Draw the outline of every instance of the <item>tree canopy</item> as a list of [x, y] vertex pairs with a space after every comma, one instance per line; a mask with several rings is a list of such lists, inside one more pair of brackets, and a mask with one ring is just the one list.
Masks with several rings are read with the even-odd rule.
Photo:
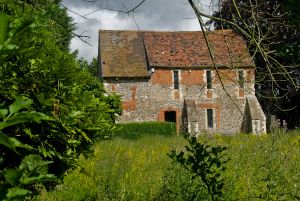
[[[77, 158], [81, 153], [88, 154], [89, 150], [95, 139], [109, 138], [113, 133], [116, 114], [121, 112], [120, 107], [120, 99], [116, 96], [105, 96], [103, 86], [99, 79], [90, 73], [96, 64], [90, 65], [86, 61], [76, 59], [76, 54], [69, 52], [69, 46], [73, 31], [75, 27], [65, 9], [59, 7], [59, 1], [52, 1], [0, 0], [2, 11], [0, 19], [0, 105], [0, 200], [21, 199], [34, 192], [36, 182], [53, 181], [55, 175], [59, 177], [68, 169], [77, 166]], [[36, 165], [36, 172], [26, 169], [28, 163]], [[24, 171], [31, 171], [38, 179], [34, 180], [29, 175], [23, 175]], [[25, 182], [15, 175], [22, 175], [33, 182]], [[45, 166], [50, 166], [48, 175]]]

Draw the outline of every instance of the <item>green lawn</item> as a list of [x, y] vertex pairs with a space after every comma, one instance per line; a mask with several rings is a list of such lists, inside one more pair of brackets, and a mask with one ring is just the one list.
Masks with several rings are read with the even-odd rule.
[[[51, 192], [43, 190], [39, 200], [70, 200], [74, 201], [79, 200], [199, 200], [209, 200], [204, 188], [198, 180], [190, 180], [191, 174], [172, 162], [167, 155], [172, 149], [183, 149], [185, 142], [181, 136], [168, 136], [152, 135], [134, 139], [126, 139], [116, 138], [112, 140], [100, 141], [94, 146], [95, 156], [88, 159], [81, 158], [81, 162], [84, 169], [77, 169], [69, 173], [64, 177], [64, 181]], [[300, 136], [298, 131], [291, 134], [282, 134], [259, 136], [242, 134], [234, 136], [221, 136], [217, 135], [213, 137], [205, 136], [200, 137], [199, 141], [214, 145], [216, 144], [228, 147], [226, 154], [230, 159], [227, 163], [223, 176], [225, 180], [224, 200], [300, 200]]]

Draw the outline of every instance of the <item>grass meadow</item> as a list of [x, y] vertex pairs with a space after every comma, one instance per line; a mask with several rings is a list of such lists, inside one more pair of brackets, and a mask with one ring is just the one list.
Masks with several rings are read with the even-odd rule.
[[[192, 174], [173, 162], [167, 155], [172, 149], [182, 150], [187, 141], [180, 135], [143, 135], [126, 138], [124, 132], [122, 137], [116, 137], [111, 140], [100, 141], [94, 145], [94, 156], [87, 159], [83, 157], [80, 160], [82, 168], [78, 168], [67, 173], [60, 184], [52, 191], [41, 190], [41, 195], [36, 199], [53, 201], [68, 200], [72, 201], [95, 200], [175, 200], [211, 200], [199, 178], [192, 179]], [[227, 147], [226, 155], [229, 159], [226, 165], [226, 169], [222, 176], [225, 180], [223, 200], [300, 200], [300, 131], [285, 133], [279, 130], [267, 135], [259, 136], [247, 134], [240, 134], [233, 136], [214, 135], [214, 136], [203, 135], [199, 137], [199, 142]]]

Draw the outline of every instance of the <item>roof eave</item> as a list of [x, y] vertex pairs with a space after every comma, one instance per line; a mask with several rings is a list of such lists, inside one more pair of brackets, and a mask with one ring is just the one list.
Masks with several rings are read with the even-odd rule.
[[[211, 68], [214, 66], [210, 65], [193, 66], [171, 66], [155, 65], [150, 65], [151, 68], [172, 68], [189, 69], [198, 69], [207, 68]], [[242, 64], [228, 65], [224, 65], [218, 64], [214, 67], [219, 68], [227, 68], [231, 69], [246, 68], [255, 68], [255, 65], [253, 64]]]

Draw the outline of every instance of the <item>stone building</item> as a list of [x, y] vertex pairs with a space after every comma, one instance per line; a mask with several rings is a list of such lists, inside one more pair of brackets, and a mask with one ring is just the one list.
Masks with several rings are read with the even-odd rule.
[[99, 30], [99, 67], [98, 76], [102, 78], [108, 94], [114, 92], [122, 96], [124, 113], [119, 118], [118, 122], [167, 121], [176, 122], [177, 128], [193, 133], [210, 132], [227, 134], [241, 132], [266, 133], [266, 119], [261, 107], [255, 95], [254, 83], [255, 79], [255, 68], [243, 39], [235, 34], [230, 30], [207, 32], [216, 66], [213, 68], [212, 61], [202, 32], [165, 32], [143, 31], [117, 31]]

